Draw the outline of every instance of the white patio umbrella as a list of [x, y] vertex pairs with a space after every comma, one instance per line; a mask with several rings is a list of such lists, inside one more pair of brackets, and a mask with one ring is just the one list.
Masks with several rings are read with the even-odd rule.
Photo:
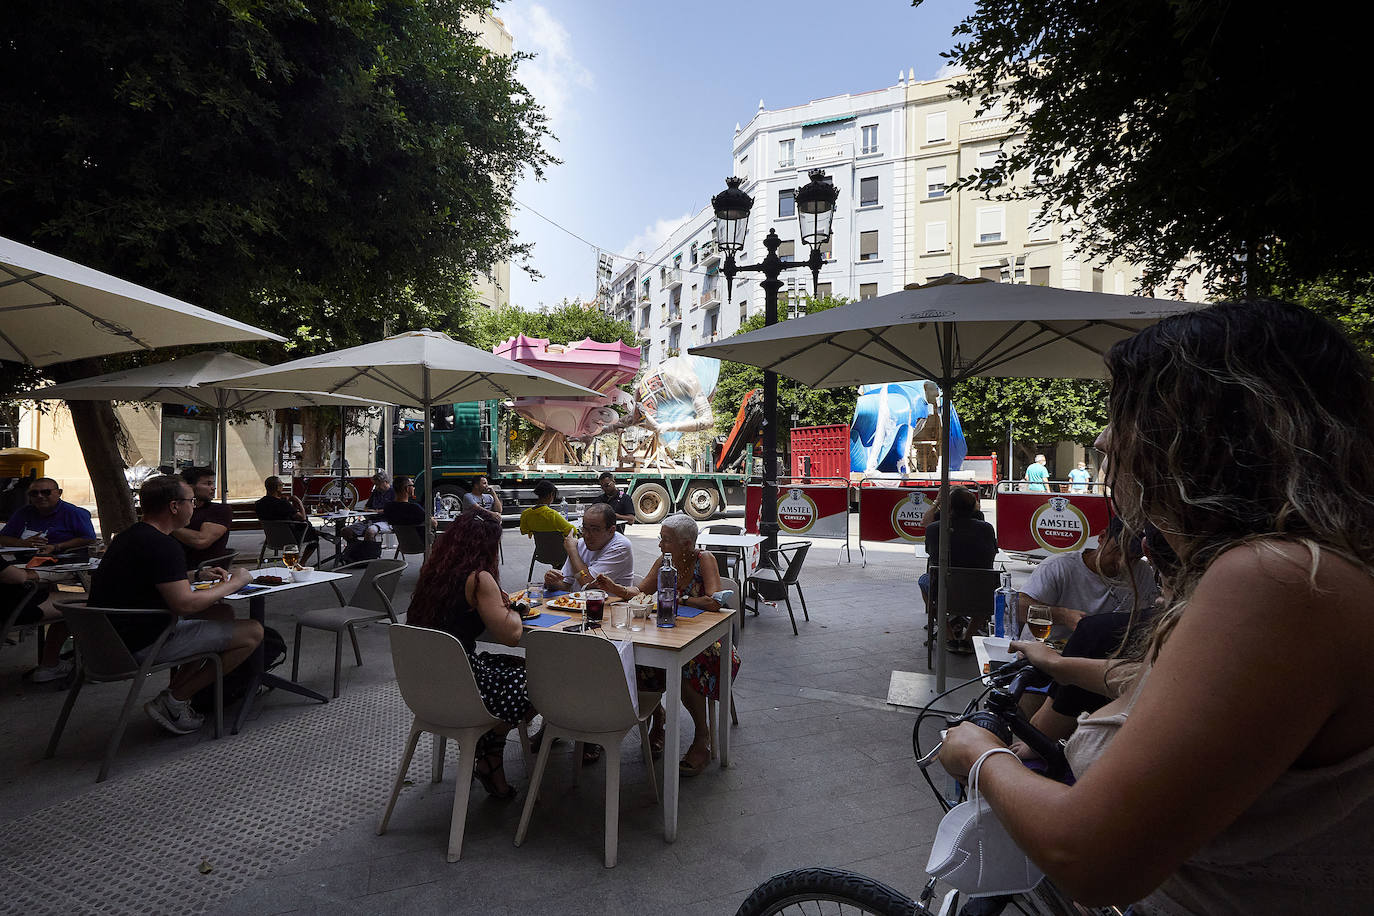
[[267, 367], [264, 363], [224, 351], [208, 351], [165, 362], [73, 381], [28, 392], [21, 397], [34, 400], [114, 400], [195, 405], [215, 413], [220, 491], [221, 502], [227, 501], [227, 449], [226, 438], [227, 416], [230, 411], [259, 411], [302, 406], [342, 406], [369, 407], [380, 402], [370, 399], [318, 392], [206, 387], [205, 383]]
[[[589, 396], [597, 393], [543, 371], [456, 341], [444, 334], [427, 329], [397, 334], [376, 342], [298, 360], [210, 383], [214, 387], [317, 391], [384, 400], [398, 405], [418, 407], [424, 411], [424, 477], [427, 496], [432, 496], [431, 407], [440, 404], [543, 395]], [[426, 528], [426, 550], [432, 537]]]
[[181, 345], [264, 340], [283, 342], [284, 338], [110, 275], [5, 238], [0, 238], [0, 360], [22, 362], [40, 367], [87, 357]]
[[[949, 430], [952, 393], [959, 382], [970, 377], [1105, 378], [1104, 356], [1110, 346], [1165, 317], [1201, 307], [1198, 303], [1000, 283], [949, 275], [932, 283], [794, 319], [693, 349], [692, 353], [752, 365], [784, 375], [813, 388], [843, 387], [917, 377], [935, 380], [942, 390], [942, 429]], [[947, 624], [947, 575], [951, 537], [940, 537], [937, 639], [941, 639]], [[945, 690], [946, 654], [937, 652], [936, 693]], [[941, 505], [948, 506], [949, 466], [941, 459]]]

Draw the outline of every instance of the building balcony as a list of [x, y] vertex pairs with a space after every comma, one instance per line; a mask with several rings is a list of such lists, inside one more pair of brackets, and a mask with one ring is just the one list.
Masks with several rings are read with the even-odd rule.
[[709, 266], [720, 261], [722, 256], [718, 243], [713, 240], [704, 244], [700, 247], [698, 252], [699, 262], [704, 266]]
[[1017, 129], [1017, 123], [1011, 118], [1005, 116], [980, 118], [959, 122], [959, 140], [963, 142], [1003, 137], [1014, 133]]
[[660, 279], [660, 289], [673, 289], [682, 286], [682, 270], [679, 268], [661, 270]]
[[681, 355], [681, 347], [670, 346], [666, 348], [666, 356], [671, 358]]
[[680, 308], [670, 310], [664, 320], [664, 324], [668, 326], [673, 326], [680, 325], [682, 321], [682, 314]]
[[703, 308], [708, 308], [716, 306], [720, 304], [719, 290], [713, 287], [702, 291], [699, 302]]
[[810, 166], [826, 162], [853, 158], [853, 145], [846, 143], [829, 144], [803, 148], [800, 152], [802, 164]]

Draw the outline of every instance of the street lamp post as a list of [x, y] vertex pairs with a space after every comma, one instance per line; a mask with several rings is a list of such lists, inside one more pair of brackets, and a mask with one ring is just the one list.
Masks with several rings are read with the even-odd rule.
[[[739, 272], [758, 272], [764, 275], [762, 286], [765, 292], [765, 324], [770, 326], [777, 323], [778, 293], [782, 286], [780, 275], [785, 270], [806, 267], [813, 273], [813, 293], [818, 294], [819, 273], [824, 261], [822, 249], [831, 236], [831, 227], [838, 191], [822, 170], [811, 170], [809, 183], [794, 192], [795, 208], [800, 224], [802, 244], [811, 248], [806, 262], [784, 262], [776, 253], [782, 241], [771, 227], [763, 242], [767, 252], [763, 262], [751, 265], [737, 265], [735, 255], [745, 247], [748, 219], [753, 206], [753, 198], [739, 187], [744, 180], [736, 177], [727, 178], [727, 189], [711, 199], [717, 222], [718, 243], [725, 256], [723, 271], [727, 285], [727, 303], [731, 301], [733, 280]], [[777, 545], [777, 375], [770, 371], [764, 371], [763, 486], [759, 531], [764, 537], [765, 556], [772, 557]]]

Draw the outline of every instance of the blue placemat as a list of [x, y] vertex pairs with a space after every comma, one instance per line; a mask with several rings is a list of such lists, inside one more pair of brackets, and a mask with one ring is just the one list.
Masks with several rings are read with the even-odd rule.
[[534, 627], [548, 627], [569, 620], [569, 616], [549, 613], [542, 613], [537, 616], [522, 621], [523, 625]]
[[546, 590], [544, 593], [544, 598], [554, 598], [568, 595], [572, 593], [566, 590], [560, 591], [550, 591]]
[[692, 618], [699, 615], [705, 611], [703, 609], [686, 606], [680, 606], [675, 617], [682, 618]]

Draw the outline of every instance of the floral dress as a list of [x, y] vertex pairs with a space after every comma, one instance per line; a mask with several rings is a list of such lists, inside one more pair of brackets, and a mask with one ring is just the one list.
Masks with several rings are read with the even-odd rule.
[[[683, 668], [683, 676], [693, 690], [713, 700], [719, 700], [719, 686], [721, 643], [717, 641], [687, 663]], [[658, 692], [665, 689], [665, 672], [661, 669], [637, 666], [637, 678], [639, 689], [648, 692]], [[708, 597], [705, 592], [704, 581], [701, 571], [701, 551], [697, 551], [693, 575], [685, 590], [679, 585], [678, 593], [679, 599], [686, 598]], [[737, 675], [740, 665], [740, 657], [732, 645], [732, 678]]]

